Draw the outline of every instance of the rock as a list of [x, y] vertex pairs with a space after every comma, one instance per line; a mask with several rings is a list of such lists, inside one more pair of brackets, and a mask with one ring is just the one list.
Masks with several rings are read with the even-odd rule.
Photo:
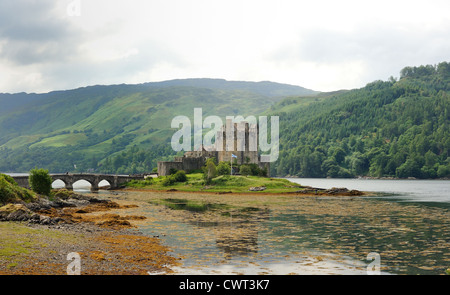
[[76, 207], [76, 204], [59, 199], [56, 199], [56, 200], [52, 202], [51, 207], [56, 208], [74, 207]]
[[348, 189], [346, 188], [337, 188], [333, 187], [333, 188], [326, 190], [325, 193], [330, 194], [347, 193], [348, 191]]
[[40, 220], [40, 215], [36, 213], [32, 214], [30, 217], [30, 221], [39, 222]]
[[260, 186], [262, 187], [251, 187], [250, 186], [249, 191], [263, 191], [267, 188], [264, 186]]
[[32, 211], [47, 210], [51, 208], [52, 208], [53, 202], [52, 202], [45, 198], [40, 198], [40, 199], [34, 202], [28, 203], [25, 205], [28, 209]]
[[32, 213], [29, 209], [22, 204], [8, 204], [0, 208], [0, 216], [2, 220], [13, 221], [25, 221], [29, 219]]
[[75, 207], [79, 207], [88, 205], [93, 202], [91, 202], [87, 200], [81, 199], [77, 199], [71, 198], [67, 200], [67, 202], [74, 205]]
[[358, 196], [363, 195], [363, 192], [356, 190], [350, 190], [349, 193], [349, 195], [354, 196]]
[[40, 218], [39, 223], [43, 225], [49, 225], [54, 224], [54, 221], [48, 216], [41, 215]]
[[16, 210], [18, 211], [11, 212], [6, 218], [7, 220], [12, 221], [25, 221], [29, 219], [30, 217], [29, 213], [25, 212], [21, 210]]

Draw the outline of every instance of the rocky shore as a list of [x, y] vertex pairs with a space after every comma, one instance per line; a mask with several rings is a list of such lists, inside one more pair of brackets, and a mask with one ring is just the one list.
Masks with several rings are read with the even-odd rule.
[[[107, 203], [107, 201], [98, 199], [91, 197], [80, 195], [66, 191], [67, 192], [57, 194], [53, 201], [48, 198], [40, 198], [33, 202], [28, 202], [10, 203], [0, 208], [0, 221], [18, 221], [27, 222], [32, 224], [53, 225], [66, 221], [60, 217], [51, 217], [43, 213], [46, 212], [66, 208], [71, 208], [82, 207], [97, 203]], [[65, 196], [62, 199], [61, 196]]]
[[107, 211], [136, 207], [136, 205], [122, 205], [118, 203], [89, 196], [76, 194], [70, 191], [62, 190], [56, 192], [52, 198], [41, 197], [37, 200], [28, 203], [24, 202], [10, 203], [0, 207], [0, 227], [2, 234], [2, 239], [0, 243], [0, 274], [66, 274], [69, 263], [67, 255], [73, 252], [79, 253], [81, 260], [81, 274], [145, 274], [155, 272], [171, 273], [170, 267], [178, 264], [178, 259], [168, 254], [170, 249], [162, 245], [157, 238], [144, 236], [139, 233], [132, 224], [132, 220], [140, 220], [146, 218], [141, 216], [125, 216]]

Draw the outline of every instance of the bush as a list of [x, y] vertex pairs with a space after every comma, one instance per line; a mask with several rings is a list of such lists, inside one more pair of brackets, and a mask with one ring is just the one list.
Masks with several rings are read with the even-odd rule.
[[13, 185], [18, 185], [16, 181], [9, 175], [4, 174], [0, 174], [0, 176], [4, 178], [7, 182]]
[[214, 158], [207, 160], [206, 165], [204, 168], [204, 178], [207, 184], [210, 184], [212, 179], [217, 176], [217, 169], [215, 164], [214, 163]]
[[172, 185], [177, 182], [183, 182], [187, 181], [187, 177], [185, 171], [181, 170], [180, 170], [175, 173], [176, 174], [166, 176], [161, 182], [161, 183], [163, 186], [167, 186]]
[[224, 161], [220, 162], [218, 166], [217, 167], [217, 171], [218, 175], [230, 175], [231, 171], [230, 165], [226, 162], [222, 162]]
[[245, 176], [252, 175], [252, 170], [250, 166], [248, 165], [241, 165], [240, 170], [239, 169], [240, 174]]
[[27, 189], [18, 186], [16, 182], [8, 175], [0, 174], [0, 204], [2, 203], [4, 204], [10, 202], [15, 202], [20, 200], [25, 201], [31, 201], [34, 197], [33, 193]]
[[170, 174], [170, 176], [166, 176], [161, 182], [162, 185], [165, 186], [173, 185], [175, 183], [174, 178], [174, 176], [173, 178]]
[[40, 194], [44, 195], [49, 196], [52, 188], [52, 179], [49, 174], [48, 170], [35, 168], [30, 171], [29, 178], [29, 182], [32, 190], [37, 193]]
[[177, 171], [172, 177], [174, 178], [174, 182], [185, 182], [187, 181], [187, 177], [185, 171], [181, 170]]

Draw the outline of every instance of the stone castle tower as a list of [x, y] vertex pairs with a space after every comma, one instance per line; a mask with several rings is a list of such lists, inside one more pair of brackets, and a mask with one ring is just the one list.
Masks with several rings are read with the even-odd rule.
[[[256, 164], [262, 169], [267, 169], [268, 177], [270, 170], [270, 163], [266, 162], [261, 162], [258, 152], [258, 125], [243, 121], [239, 123], [233, 123], [231, 119], [227, 119], [226, 124], [217, 132], [213, 151], [206, 151], [203, 146], [201, 151], [188, 151], [181, 157], [175, 157], [175, 161], [170, 161], [158, 162], [158, 175], [169, 175], [171, 169], [182, 170], [188, 172], [202, 168], [205, 164], [207, 159], [215, 157], [218, 163], [222, 161], [227, 162], [233, 161], [239, 165], [246, 164]], [[234, 159], [232, 155], [236, 156]]]
[[247, 122], [233, 123], [231, 119], [227, 119], [226, 124], [217, 133], [215, 146], [217, 153], [217, 158], [218, 162], [224, 161], [229, 163], [232, 159], [232, 153], [236, 156], [236, 160], [238, 165], [247, 164], [259, 164], [259, 159], [257, 147], [258, 147], [258, 130], [256, 124], [251, 124]]

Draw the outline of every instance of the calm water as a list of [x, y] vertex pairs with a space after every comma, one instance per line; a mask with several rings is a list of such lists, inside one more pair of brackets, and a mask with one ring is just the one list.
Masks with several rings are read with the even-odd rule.
[[[406, 180], [302, 179], [289, 179], [303, 185], [326, 188], [341, 187], [383, 193], [374, 197], [358, 197], [252, 196], [200, 195], [176, 193], [153, 194], [142, 192], [124, 192], [110, 198], [142, 202], [138, 210], [123, 213], [145, 215], [148, 219], [138, 226], [144, 234], [159, 237], [177, 256], [182, 257], [183, 265], [176, 269], [177, 273], [186, 274], [366, 274], [372, 259], [367, 255], [378, 255], [382, 274], [443, 274], [450, 265], [450, 244], [449, 181]], [[177, 199], [194, 200], [198, 202], [219, 204], [228, 209], [197, 212], [171, 209], [163, 205], [157, 205], [151, 200]]]
[[352, 189], [382, 193], [382, 198], [405, 202], [437, 203], [433, 205], [440, 205], [448, 208], [450, 205], [450, 180], [391, 180], [369, 179], [335, 179], [313, 178], [286, 178], [291, 181], [303, 185], [328, 189], [334, 187], [344, 187]]

